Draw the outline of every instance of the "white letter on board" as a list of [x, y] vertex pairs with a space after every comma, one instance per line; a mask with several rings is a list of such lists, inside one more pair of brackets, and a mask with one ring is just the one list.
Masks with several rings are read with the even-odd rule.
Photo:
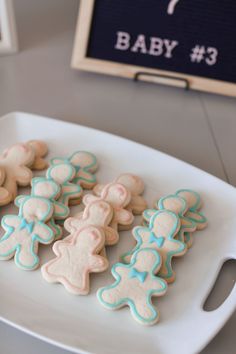
[[130, 37], [129, 33], [125, 32], [119, 32], [121, 31], [117, 32], [117, 41], [115, 47], [116, 49], [121, 50], [125, 50], [129, 49], [130, 45]]
[[163, 42], [161, 38], [155, 37], [150, 37], [151, 44], [150, 45], [149, 54], [151, 55], [158, 56], [162, 55], [163, 51]]
[[145, 40], [145, 36], [141, 34], [139, 35], [138, 35], [137, 39], [134, 45], [131, 49], [132, 52], [138, 52], [140, 50], [141, 53], [146, 54], [147, 52], [147, 50]]
[[166, 48], [166, 50], [165, 57], [167, 58], [171, 58], [172, 56], [172, 52], [174, 48], [178, 45], [178, 42], [174, 40], [175, 41], [171, 41], [167, 39], [164, 39], [163, 41]]

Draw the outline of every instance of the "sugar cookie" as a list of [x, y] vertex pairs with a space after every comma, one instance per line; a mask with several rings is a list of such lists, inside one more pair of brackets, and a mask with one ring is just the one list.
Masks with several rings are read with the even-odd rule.
[[83, 202], [86, 206], [92, 202], [96, 200], [103, 200], [107, 202], [112, 206], [114, 214], [110, 225], [113, 229], [118, 230], [118, 227], [122, 226], [128, 229], [130, 228], [133, 222], [134, 218], [133, 214], [128, 210], [126, 210], [127, 205], [129, 204], [131, 199], [131, 195], [129, 191], [121, 184], [117, 183], [110, 183], [103, 188], [101, 195], [101, 197], [97, 197], [93, 195], [88, 194], [83, 197]]
[[[123, 185], [130, 191], [131, 195], [131, 199], [129, 204], [127, 207], [128, 210], [132, 211], [133, 214], [138, 215], [142, 214], [143, 211], [147, 208], [147, 204], [145, 200], [142, 196], [142, 195], [144, 191], [144, 184], [141, 178], [133, 174], [128, 173], [124, 173], [115, 179], [114, 183], [119, 183]], [[98, 184], [93, 189], [95, 195], [100, 196], [102, 191], [105, 186], [106, 185]]]
[[99, 228], [92, 226], [86, 226], [73, 234], [69, 241], [68, 240], [58, 241], [53, 245], [53, 250], [56, 256], [56, 257], [41, 267], [43, 278], [50, 283], [59, 283], [63, 284], [67, 291], [76, 295], [85, 295], [89, 293], [90, 287], [89, 273], [96, 273], [105, 271], [108, 267], [108, 263], [107, 259], [98, 254], [104, 246], [105, 238], [103, 231]]
[[119, 238], [118, 232], [109, 226], [110, 223], [113, 217], [113, 210], [110, 204], [103, 200], [96, 200], [86, 206], [83, 212], [79, 214], [74, 217], [71, 217], [65, 220], [64, 227], [68, 232], [73, 233], [85, 226], [94, 226], [98, 227], [102, 229], [105, 235], [105, 245], [113, 245], [117, 243]]
[[177, 195], [185, 199], [186, 202], [189, 210], [188, 211], [185, 216], [192, 220], [192, 221], [196, 223], [197, 229], [197, 230], [201, 230], [205, 228], [207, 225], [207, 220], [205, 216], [201, 213], [198, 211], [201, 209], [202, 205], [202, 201], [200, 195], [196, 192], [192, 190], [188, 189], [181, 189], [176, 192], [176, 196]]
[[73, 181], [73, 183], [77, 184], [86, 189], [91, 189], [95, 186], [96, 182], [96, 177], [94, 174], [96, 171], [98, 167], [98, 163], [96, 157], [92, 153], [84, 151], [77, 151], [68, 158], [54, 158], [51, 160], [51, 164], [54, 165], [61, 163], [68, 162], [72, 164], [75, 167], [76, 171], [76, 175]]
[[159, 314], [155, 308], [151, 301], [152, 297], [163, 296], [167, 290], [167, 285], [164, 280], [155, 275], [159, 271], [161, 264], [161, 258], [156, 250], [148, 248], [142, 248], [133, 254], [130, 264], [116, 263], [112, 268], [112, 274], [116, 281], [112, 284], [98, 290], [97, 295], [99, 302], [105, 307], [110, 310], [115, 310], [128, 305], [132, 315], [135, 320], [144, 325], [153, 325], [159, 320]]
[[34, 150], [35, 156], [33, 164], [31, 165], [31, 169], [34, 170], [43, 170], [47, 168], [48, 164], [44, 159], [48, 152], [48, 148], [46, 143], [42, 141], [36, 140], [32, 140], [27, 142], [27, 144]]
[[182, 242], [176, 239], [176, 236], [179, 231], [180, 227], [180, 221], [178, 216], [172, 212], [165, 210], [162, 211], [157, 211], [151, 218], [150, 222], [149, 227], [136, 226], [133, 230], [133, 235], [137, 242], [137, 244], [134, 249], [126, 253], [122, 256], [122, 260], [126, 263], [128, 263], [133, 253], [139, 249], [146, 248], [153, 248], [159, 251], [162, 258], [162, 265], [160, 271], [158, 275], [165, 279], [169, 284], [175, 280], [175, 274], [172, 268], [172, 258], [182, 256], [186, 253], [187, 249], [186, 245]]
[[68, 163], [61, 163], [59, 164], [50, 166], [47, 171], [46, 173], [46, 177], [53, 180], [58, 183], [61, 187], [61, 194], [59, 198], [60, 202], [67, 206], [69, 205], [71, 200], [79, 202], [83, 192], [82, 188], [78, 185], [71, 182], [75, 179], [76, 171], [72, 164]]
[[25, 200], [21, 203], [18, 216], [14, 215], [8, 215], [3, 217], [2, 222], [2, 226], [5, 231], [5, 233], [0, 240], [0, 260], [8, 260], [14, 257], [15, 263], [18, 267], [24, 270], [32, 270], [38, 267], [39, 263], [38, 252], [38, 243], [48, 244], [52, 242], [54, 238], [53, 231], [45, 224], [51, 217], [53, 213], [53, 205], [46, 198], [28, 196], [23, 199]]

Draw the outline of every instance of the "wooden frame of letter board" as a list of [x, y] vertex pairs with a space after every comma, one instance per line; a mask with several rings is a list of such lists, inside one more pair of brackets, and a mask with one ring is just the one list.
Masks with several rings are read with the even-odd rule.
[[[90, 58], [86, 56], [87, 54], [87, 49], [90, 36], [90, 31], [93, 15], [94, 4], [96, 0], [80, 0], [80, 8], [76, 32], [75, 41], [72, 59], [72, 68], [99, 73], [127, 78], [134, 79], [137, 73], [141, 73], [138, 78], [146, 81], [156, 83], [160, 83], [180, 87], [185, 87], [187, 81], [190, 89], [198, 90], [231, 96], [236, 96], [236, 84], [202, 77], [188, 75], [186, 74], [155, 69], [151, 69], [146, 67], [137, 66], [104, 60]], [[149, 74], [159, 75], [163, 77], [152, 76]]]

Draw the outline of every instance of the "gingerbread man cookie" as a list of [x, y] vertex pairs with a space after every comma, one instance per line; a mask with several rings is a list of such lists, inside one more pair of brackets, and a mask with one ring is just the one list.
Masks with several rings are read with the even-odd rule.
[[[57, 201], [61, 193], [61, 189], [59, 185], [55, 181], [46, 179], [45, 177], [37, 177], [32, 179], [32, 183], [31, 196], [36, 197], [40, 197], [45, 198], [51, 202], [53, 206], [53, 214], [51, 219], [46, 224], [53, 230], [55, 239], [56, 240], [62, 237], [62, 228], [56, 224], [54, 220], [63, 220], [67, 218], [69, 214], [69, 208], [63, 204]], [[15, 200], [15, 206], [20, 207], [26, 196], [22, 196], [18, 196]]]
[[118, 226], [124, 228], [129, 229], [133, 223], [134, 217], [132, 213], [128, 210], [126, 210], [127, 205], [129, 205], [131, 199], [131, 195], [129, 191], [121, 184], [117, 183], [110, 183], [103, 188], [101, 195], [101, 197], [97, 197], [93, 195], [89, 194], [85, 195], [83, 199], [83, 202], [86, 206], [92, 202], [96, 200], [103, 200], [107, 202], [112, 206], [114, 214], [110, 225], [113, 229], [118, 230]]
[[48, 244], [52, 242], [54, 238], [53, 231], [45, 223], [51, 218], [53, 211], [53, 207], [49, 200], [44, 198], [27, 196], [20, 206], [19, 215], [8, 215], [3, 217], [2, 222], [2, 226], [6, 232], [0, 240], [0, 260], [10, 260], [14, 255], [15, 264], [20, 268], [24, 270], [32, 270], [38, 267], [39, 263], [38, 252], [38, 243]]
[[187, 205], [184, 199], [176, 195], [169, 195], [162, 198], [157, 202], [155, 204], [155, 209], [148, 209], [143, 212], [143, 216], [145, 221], [149, 222], [152, 216], [152, 215], [156, 213], [156, 209], [160, 210], [168, 210], [174, 212], [179, 217], [181, 226], [179, 231], [176, 237], [179, 241], [184, 242], [189, 249], [191, 247], [193, 240], [192, 234], [196, 229], [196, 224], [191, 220], [185, 216], [188, 209]]
[[[142, 214], [143, 211], [147, 208], [147, 204], [145, 200], [142, 196], [142, 195], [144, 191], [144, 184], [141, 178], [135, 175], [128, 173], [124, 173], [119, 176], [119, 177], [115, 179], [114, 183], [119, 183], [123, 185], [130, 191], [131, 195], [131, 199], [129, 204], [127, 207], [127, 209], [134, 213], [132, 214], [138, 215]], [[93, 189], [95, 195], [100, 196], [102, 191], [105, 186], [106, 185], [98, 184]]]
[[74, 166], [76, 170], [76, 174], [73, 183], [77, 184], [86, 189], [91, 189], [95, 186], [96, 182], [96, 177], [94, 174], [96, 171], [98, 167], [98, 163], [96, 157], [91, 153], [84, 151], [78, 151], [68, 158], [62, 159], [64, 158], [54, 158], [51, 160], [51, 164], [54, 165], [65, 162], [69, 162], [70, 163]]
[[66, 219], [64, 226], [68, 232], [73, 233], [85, 226], [94, 226], [98, 227], [102, 229], [105, 235], [105, 245], [113, 245], [117, 243], [119, 238], [118, 232], [109, 226], [110, 223], [113, 217], [113, 209], [110, 204], [103, 200], [96, 200], [86, 206], [83, 212], [73, 217]]
[[48, 179], [51, 179], [58, 183], [61, 187], [61, 194], [59, 200], [62, 203], [67, 206], [69, 205], [72, 200], [73, 204], [78, 203], [79, 203], [83, 192], [82, 188], [78, 185], [74, 183], [70, 182], [75, 178], [76, 172], [75, 168], [69, 163], [60, 163], [62, 164], [53, 165], [48, 169], [46, 175]]
[[175, 274], [172, 268], [172, 257], [179, 257], [185, 254], [187, 250], [186, 245], [182, 242], [176, 239], [176, 236], [179, 231], [180, 227], [180, 221], [178, 216], [172, 212], [165, 210], [163, 211], [157, 211], [151, 218], [150, 222], [149, 227], [144, 227], [138, 226], [133, 229], [133, 235], [137, 242], [136, 247], [131, 251], [126, 253], [122, 256], [122, 260], [127, 263], [129, 262], [131, 257], [133, 253], [139, 249], [146, 248], [146, 247], [153, 248], [159, 251], [161, 255], [162, 259], [162, 265], [160, 269], [159, 275], [163, 278], [169, 283], [173, 282], [175, 279]]
[[[61, 186], [53, 180], [49, 180], [43, 177], [37, 177], [32, 180], [32, 186], [31, 195], [45, 198], [49, 200], [53, 205], [53, 214], [51, 219], [46, 223], [52, 230], [54, 234], [54, 240], [57, 240], [61, 238], [63, 233], [62, 227], [59, 225], [57, 225], [55, 221], [61, 221], [65, 220], [68, 216], [70, 212], [69, 208], [58, 200], [61, 194]], [[18, 200], [18, 198], [15, 199]]]
[[86, 226], [73, 234], [69, 241], [68, 240], [58, 241], [53, 245], [53, 250], [56, 256], [56, 257], [41, 267], [43, 278], [50, 283], [54, 283], [58, 282], [64, 285], [67, 291], [76, 295], [85, 295], [89, 293], [90, 287], [89, 273], [96, 273], [105, 271], [108, 267], [108, 263], [107, 259], [98, 254], [104, 246], [105, 238], [104, 234], [101, 229], [93, 226]]
[[0, 206], [5, 205], [6, 205], [11, 198], [11, 196], [8, 190], [5, 188], [3, 186], [5, 179], [6, 175], [5, 170], [3, 167], [0, 167]]
[[32, 170], [43, 170], [47, 168], [48, 164], [44, 159], [48, 152], [48, 148], [46, 143], [42, 141], [36, 140], [32, 140], [26, 143], [34, 150], [35, 156], [34, 161], [31, 167]]
[[201, 213], [198, 211], [201, 209], [202, 203], [200, 196], [198, 193], [192, 190], [186, 189], [181, 189], [176, 192], [176, 196], [177, 195], [185, 199], [186, 202], [188, 207], [188, 211], [185, 216], [187, 217], [191, 220], [196, 223], [197, 229], [197, 230], [201, 230], [205, 228], [207, 225], [207, 220], [205, 216]]
[[164, 280], [155, 275], [159, 271], [161, 264], [161, 258], [156, 250], [148, 248], [143, 248], [133, 254], [130, 264], [116, 263], [112, 268], [112, 274], [116, 281], [112, 284], [98, 290], [97, 296], [100, 303], [106, 308], [111, 310], [115, 310], [128, 305], [132, 315], [135, 320], [144, 325], [153, 325], [159, 320], [159, 314], [151, 302], [152, 297], [163, 296], [167, 290], [167, 285]]
[[4, 151], [0, 156], [0, 167], [5, 170], [5, 179], [3, 187], [8, 193], [8, 198], [5, 199], [5, 204], [7, 204], [14, 200], [17, 194], [17, 186], [25, 186], [29, 185], [32, 178], [32, 172], [29, 167], [33, 164], [35, 158], [35, 154], [33, 149], [27, 144], [20, 143], [12, 146]]

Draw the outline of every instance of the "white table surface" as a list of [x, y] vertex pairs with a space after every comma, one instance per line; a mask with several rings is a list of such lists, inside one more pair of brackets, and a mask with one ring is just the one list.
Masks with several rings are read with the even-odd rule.
[[[70, 69], [70, 63], [79, 2], [75, 0], [15, 0], [16, 17], [21, 51], [17, 55], [0, 57], [0, 115], [19, 110], [53, 117], [78, 123], [120, 135], [168, 153], [194, 165], [236, 186], [235, 152], [236, 120], [236, 99], [195, 92], [187, 92], [179, 89], [143, 83], [136, 83], [132, 81], [93, 74], [77, 72]], [[20, 352], [27, 354], [68, 354], [68, 352], [43, 342], [1, 323], [0, 332], [1, 354], [13, 354]], [[213, 341], [204, 349], [203, 354], [233, 354], [236, 350], [236, 312]], [[236, 270], [236, 263], [231, 261], [225, 267], [220, 277], [214, 293], [208, 303], [208, 307], [212, 309], [227, 295], [226, 289], [234, 285]]]

